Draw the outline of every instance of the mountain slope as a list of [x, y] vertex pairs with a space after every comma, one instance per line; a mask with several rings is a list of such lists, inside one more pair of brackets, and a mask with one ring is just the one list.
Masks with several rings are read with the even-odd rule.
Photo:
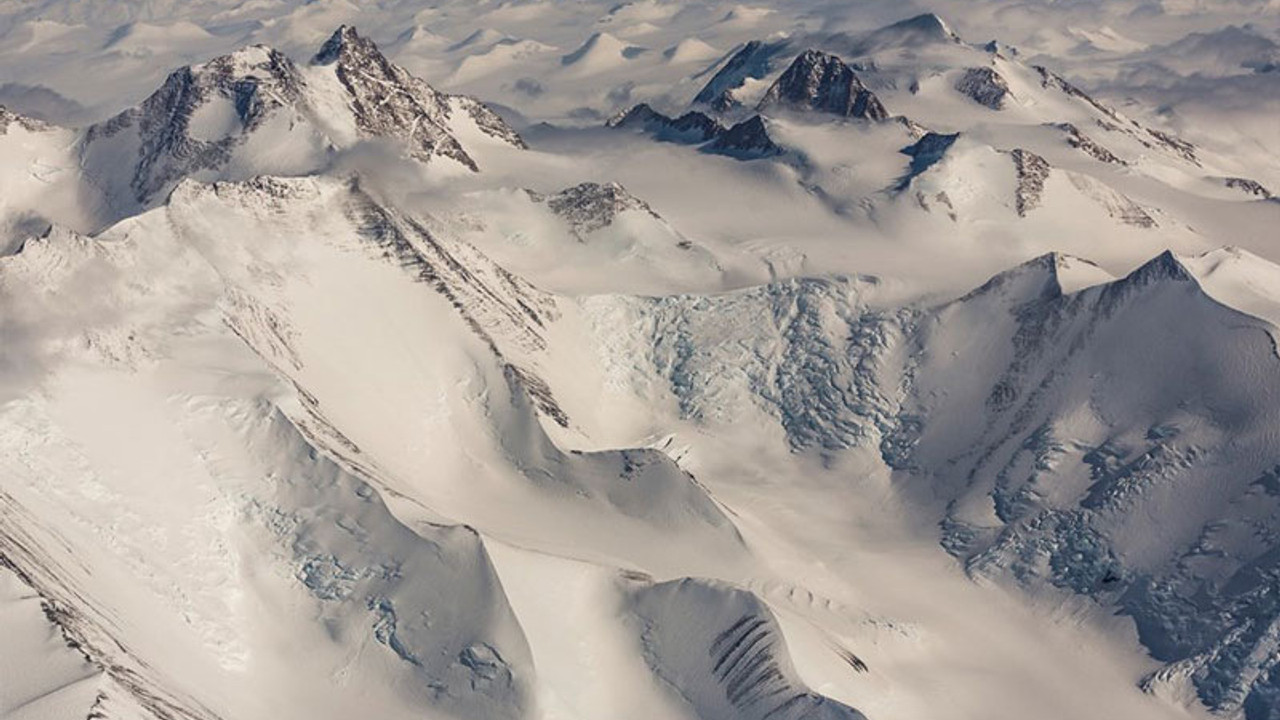
[[471, 98], [442, 94], [386, 59], [372, 42], [343, 25], [325, 43], [307, 67], [299, 67], [281, 53], [265, 46], [254, 46], [171, 74], [162, 88], [138, 106], [85, 130], [77, 152], [88, 182], [104, 190], [112, 213], [108, 220], [127, 216], [158, 203], [182, 178], [240, 180], [261, 174], [304, 175], [324, 170], [340, 152], [368, 139], [384, 139], [400, 144], [411, 157], [426, 163], [439, 156], [475, 172], [480, 166], [457, 138], [460, 128], [472, 127], [502, 143], [523, 148], [520, 137], [488, 108]]

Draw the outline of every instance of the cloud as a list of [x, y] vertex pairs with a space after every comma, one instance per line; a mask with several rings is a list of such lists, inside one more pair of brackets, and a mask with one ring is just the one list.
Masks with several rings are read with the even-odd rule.
[[84, 120], [85, 108], [79, 103], [62, 95], [51, 89], [42, 85], [30, 85], [10, 82], [0, 85], [0, 104], [23, 115], [59, 125], [76, 125]]

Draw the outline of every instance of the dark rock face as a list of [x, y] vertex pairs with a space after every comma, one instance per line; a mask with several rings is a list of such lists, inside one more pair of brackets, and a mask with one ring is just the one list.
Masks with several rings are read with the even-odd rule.
[[1010, 152], [1017, 174], [1017, 187], [1015, 191], [1015, 208], [1019, 217], [1025, 217], [1028, 212], [1040, 204], [1044, 189], [1044, 184], [1050, 172], [1050, 166], [1045, 159], [1033, 153], [1019, 148]]
[[714, 141], [706, 146], [705, 150], [712, 153], [726, 155], [740, 159], [751, 159], [776, 156], [784, 152], [782, 148], [773, 142], [762, 118], [757, 115], [733, 126]]
[[836, 56], [811, 49], [799, 55], [766, 93], [758, 109], [776, 106], [790, 109], [828, 113], [844, 117], [852, 117], [880, 121], [888, 118], [888, 113], [881, 102], [857, 77], [852, 69]]
[[[926, 171], [941, 160], [947, 151], [959, 137], [960, 133], [946, 134], [926, 132], [917, 142], [899, 151], [912, 158], [907, 172], [892, 188], [900, 192], [910, 186], [912, 180]], [[954, 218], [954, 209], [949, 197], [943, 192], [934, 197], [940, 203], [948, 207], [950, 215]], [[927, 210], [929, 203], [921, 194], [916, 197], [920, 205]]]
[[1006, 80], [993, 69], [989, 67], [968, 68], [954, 86], [956, 90], [969, 97], [980, 104], [995, 110], [1002, 109], [1011, 94]]
[[1040, 74], [1042, 87], [1056, 89], [1070, 96], [1078, 99], [1088, 104], [1118, 124], [1128, 124], [1125, 118], [1121, 117], [1114, 109], [1099, 102], [1079, 88], [1060, 76], [1042, 66], [1037, 65], [1032, 67]]
[[[128, 184], [138, 202], [144, 203], [183, 177], [205, 170], [217, 169], [229, 160], [232, 151], [278, 109], [299, 104], [303, 94], [304, 82], [298, 70], [285, 55], [264, 46], [252, 46], [197, 66], [182, 68], [171, 73], [161, 87], [141, 104], [87, 130], [83, 142], [86, 147], [130, 129], [136, 129], [139, 144], [137, 163]], [[217, 97], [233, 101], [240, 127], [220, 138], [194, 138], [191, 125], [196, 112]]]
[[1060, 123], [1053, 126], [1064, 131], [1067, 135], [1067, 142], [1070, 146], [1079, 150], [1102, 162], [1123, 165], [1129, 164], [1082, 132], [1078, 127], [1071, 123]]
[[[387, 60], [373, 43], [345, 25], [329, 37], [312, 61], [313, 66], [332, 66], [341, 88], [341, 98], [321, 97], [323, 90], [308, 82], [308, 75], [281, 53], [266, 46], [251, 46], [196, 66], [182, 68], [169, 75], [162, 87], [140, 104], [86, 130], [80, 148], [81, 158], [90, 174], [99, 174], [109, 182], [123, 173], [129, 175], [124, 194], [143, 207], [163, 195], [183, 178], [202, 173], [216, 175], [229, 165], [235, 152], [278, 111], [292, 113], [287, 140], [310, 144], [317, 157], [333, 149], [333, 140], [326, 135], [327, 124], [317, 108], [334, 106], [351, 112], [359, 136], [396, 139], [407, 144], [411, 155], [424, 162], [435, 156], [447, 156], [475, 171], [478, 166], [447, 127], [451, 113], [466, 112], [482, 132], [517, 147], [525, 146], [517, 134], [493, 112], [475, 99], [445, 95]], [[121, 153], [137, 154], [133, 166], [120, 168]], [[296, 172], [296, 168], [266, 167], [258, 168], [263, 172]], [[231, 105], [226, 117], [218, 102]]]
[[1123, 116], [1114, 109], [1098, 101], [1060, 76], [1041, 66], [1033, 66], [1040, 75], [1042, 87], [1056, 89], [1089, 105], [1108, 119], [1097, 118], [1098, 125], [1111, 132], [1123, 132], [1134, 138], [1146, 148], [1155, 149], [1162, 149], [1196, 166], [1200, 166], [1196, 146], [1173, 135], [1154, 129], [1145, 127], [1136, 121]]
[[759, 79], [765, 77], [769, 72], [771, 60], [787, 48], [787, 42], [766, 43], [757, 39], [747, 43], [729, 59], [702, 89], [694, 99], [694, 103], [710, 106], [714, 110], [721, 112], [731, 109], [741, 104], [733, 97], [732, 91], [741, 86], [748, 79]]
[[[357, 126], [362, 134], [369, 136], [399, 138], [407, 142], [414, 157], [424, 161], [436, 155], [452, 158], [474, 171], [479, 167], [446, 127], [451, 113], [450, 98], [386, 59], [373, 42], [360, 36], [353, 27], [342, 26], [329, 38], [312, 60], [312, 65], [334, 65], [337, 77], [349, 95], [349, 104], [354, 113]], [[475, 101], [466, 107], [483, 131], [518, 146], [522, 145], [517, 135], [494, 114]]]
[[642, 103], [610, 119], [605, 126], [612, 128], [640, 130], [653, 135], [658, 140], [688, 144], [699, 144], [715, 139], [725, 132], [726, 128], [717, 121], [704, 113], [696, 111], [689, 111], [675, 119], [654, 110], [647, 104]]
[[1250, 179], [1237, 177], [1228, 177], [1223, 180], [1224, 185], [1229, 188], [1237, 189], [1245, 193], [1264, 199], [1270, 199], [1274, 196], [1267, 188], [1256, 181]]
[[545, 202], [550, 210], [568, 222], [575, 237], [582, 241], [591, 233], [612, 224], [619, 214], [633, 210], [647, 213], [655, 218], [659, 218], [647, 203], [631, 194], [622, 185], [612, 182], [603, 184], [586, 182], [551, 195], [545, 195], [528, 191], [531, 198], [537, 202]]

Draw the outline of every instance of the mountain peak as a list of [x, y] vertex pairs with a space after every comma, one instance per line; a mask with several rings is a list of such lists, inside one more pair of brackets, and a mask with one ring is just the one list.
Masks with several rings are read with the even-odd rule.
[[641, 103], [610, 118], [606, 123], [606, 127], [621, 129], [638, 129], [653, 135], [656, 139], [675, 143], [698, 144], [717, 138], [725, 132], [726, 128], [710, 116], [698, 111], [689, 111], [676, 119], [658, 112], [646, 103]]
[[343, 24], [335, 30], [312, 59], [312, 64], [321, 65], [329, 64], [354, 55], [361, 56], [375, 55], [382, 56], [375, 44], [370, 40], [361, 36], [354, 26]]
[[935, 44], [957, 44], [961, 42], [960, 37], [935, 13], [926, 13], [899, 21], [854, 38], [848, 49], [850, 56], [863, 56], [894, 48], [912, 48]]
[[770, 137], [766, 123], [760, 115], [755, 115], [750, 118], [734, 125], [705, 147], [706, 152], [725, 155], [741, 159], [751, 159], [776, 156], [785, 152]]
[[1063, 289], [1058, 276], [1060, 267], [1063, 265], [1065, 256], [1057, 252], [1051, 252], [1033, 258], [995, 275], [982, 285], [960, 299], [962, 303], [982, 297], [997, 297], [1011, 300], [1016, 306], [1029, 302], [1057, 297], [1063, 294]]
[[1144, 285], [1163, 280], [1169, 280], [1179, 282], [1195, 282], [1196, 278], [1191, 272], [1171, 250], [1167, 249], [1133, 271], [1122, 280], [1128, 283], [1138, 285]]
[[733, 93], [750, 79], [762, 79], [770, 73], [773, 58], [787, 50], [790, 42], [784, 40], [768, 42], [757, 40], [751, 40], [742, 46], [722, 64], [713, 76], [694, 98], [694, 103], [709, 105], [713, 110], [724, 111], [739, 105]]
[[814, 49], [805, 49], [769, 89], [757, 109], [778, 106], [798, 110], [823, 112], [840, 116], [880, 120], [886, 119], [888, 114], [881, 102], [861, 81], [849, 66], [837, 56]]
[[388, 60], [373, 41], [358, 34], [354, 27], [342, 25], [332, 34], [312, 60], [314, 66], [332, 66], [339, 82], [348, 95], [357, 128], [366, 136], [395, 137], [407, 141], [413, 156], [424, 161], [436, 155], [450, 157], [473, 171], [480, 168], [447, 128], [451, 112], [448, 97]]
[[887, 27], [897, 29], [901, 31], [913, 31], [923, 36], [929, 36], [938, 39], [959, 42], [960, 38], [940, 16], [931, 12], [918, 15], [898, 22]]

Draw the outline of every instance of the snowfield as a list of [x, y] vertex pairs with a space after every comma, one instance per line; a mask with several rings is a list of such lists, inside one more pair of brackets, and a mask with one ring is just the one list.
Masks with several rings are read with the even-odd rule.
[[1268, 3], [938, 3], [412, 2], [0, 2], [0, 718], [139, 720], [418, 718], [570, 720], [1280, 719], [1280, 202], [1280, 137], [1274, 131], [1280, 14]]

